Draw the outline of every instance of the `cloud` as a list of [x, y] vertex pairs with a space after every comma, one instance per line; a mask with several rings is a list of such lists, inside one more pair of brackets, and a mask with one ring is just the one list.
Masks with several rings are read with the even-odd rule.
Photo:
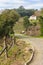
[[[26, 8], [38, 8], [43, 7], [43, 1], [41, 0], [0, 0], [0, 9], [6, 9], [10, 8], [8, 9], [13, 8], [17, 8], [22, 5]], [[37, 3], [36, 4], [36, 2], [37, 2]]]
[[7, 3], [27, 3], [23, 0], [0, 0], [0, 3], [6, 4]]
[[26, 3], [30, 3], [23, 0], [0, 0], [0, 9], [12, 8], [16, 8], [22, 5], [25, 5]]
[[25, 7], [26, 9], [30, 8], [28, 9], [35, 8], [33, 9], [38, 9], [43, 7], [43, 3], [37, 3], [35, 4], [31, 4]]
[[40, 0], [30, 0], [33, 1], [42, 1]]

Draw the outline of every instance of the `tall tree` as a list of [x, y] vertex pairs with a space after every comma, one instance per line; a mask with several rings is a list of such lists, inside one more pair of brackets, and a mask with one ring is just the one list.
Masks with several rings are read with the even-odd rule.
[[5, 12], [4, 10], [0, 16], [0, 36], [8, 36], [10, 32], [14, 31], [13, 30], [13, 27], [14, 25], [17, 21], [19, 19], [19, 15], [16, 11], [12, 10], [5, 10]]
[[43, 18], [43, 8], [41, 8], [41, 15]]
[[23, 23], [26, 30], [27, 32], [27, 30], [30, 25], [30, 23], [28, 19], [28, 16], [25, 16], [24, 18], [24, 22]]
[[41, 32], [41, 36], [43, 36], [43, 17], [41, 15], [39, 18], [41, 29], [40, 28]]
[[41, 8], [40, 15], [39, 19], [41, 28], [40, 31], [41, 29], [41, 36], [43, 36], [43, 8]]
[[7, 50], [7, 45], [6, 40], [9, 35], [10, 34], [14, 33], [13, 27], [16, 22], [18, 21], [19, 17], [19, 15], [16, 11], [12, 10], [5, 10], [5, 12], [4, 10], [0, 16], [0, 37], [4, 37], [4, 42], [5, 40], [4, 45], [6, 49], [5, 48], [6, 56], [7, 57], [8, 57]]

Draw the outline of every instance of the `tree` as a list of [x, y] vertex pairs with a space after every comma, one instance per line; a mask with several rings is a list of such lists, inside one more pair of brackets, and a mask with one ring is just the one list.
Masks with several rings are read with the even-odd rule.
[[40, 27], [42, 28], [40, 28], [41, 32], [41, 36], [43, 36], [43, 8], [41, 8], [39, 19], [40, 23]]
[[5, 41], [4, 45], [6, 49], [6, 57], [8, 57], [7, 50], [7, 45], [6, 40], [9, 35], [9, 34], [13, 34], [14, 32], [13, 28], [14, 24], [18, 21], [19, 17], [19, 15], [16, 11], [12, 10], [5, 10], [5, 12], [4, 10], [0, 16], [0, 38], [3, 37], [4, 37], [4, 41]]
[[43, 18], [43, 8], [41, 8], [41, 15]]
[[28, 19], [28, 16], [25, 16], [24, 18], [24, 22], [23, 23], [26, 30], [27, 32], [27, 30], [30, 25], [30, 23]]
[[43, 36], [43, 17], [41, 15], [39, 18], [41, 29], [40, 28], [41, 32], [41, 36]]
[[8, 36], [10, 32], [11, 33], [13, 31], [13, 27], [15, 23], [16, 23], [19, 18], [19, 15], [16, 11], [12, 10], [5, 10], [5, 12], [4, 10], [0, 16], [0, 36]]
[[22, 16], [20, 17], [28, 16], [29, 17], [34, 14], [35, 10], [33, 9], [26, 9], [22, 6], [21, 5], [18, 9], [14, 9]]

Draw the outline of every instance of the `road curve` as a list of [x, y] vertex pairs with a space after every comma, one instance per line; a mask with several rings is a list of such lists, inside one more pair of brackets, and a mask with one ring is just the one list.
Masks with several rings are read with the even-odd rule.
[[35, 49], [35, 54], [33, 59], [31, 63], [27, 65], [43, 65], [43, 38], [38, 38], [26, 37], [21, 35], [17, 35], [19, 36], [24, 40], [31, 43]]
[[33, 59], [31, 63], [27, 65], [43, 65], [43, 38], [25, 38], [27, 39], [23, 39], [29, 42], [34, 46], [35, 50], [35, 54]]
[[43, 38], [34, 38], [26, 36], [24, 36], [20, 34], [21, 35], [17, 34], [19, 37], [27, 42], [30, 42], [33, 46], [35, 49], [35, 54], [33, 59], [31, 63], [27, 65], [43, 65]]

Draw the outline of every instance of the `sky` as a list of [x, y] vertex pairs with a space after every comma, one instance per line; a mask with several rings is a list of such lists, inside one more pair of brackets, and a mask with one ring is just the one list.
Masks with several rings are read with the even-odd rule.
[[23, 6], [27, 9], [38, 9], [43, 8], [43, 0], [0, 0], [0, 10], [3, 9], [9, 9], [18, 8], [19, 6]]

